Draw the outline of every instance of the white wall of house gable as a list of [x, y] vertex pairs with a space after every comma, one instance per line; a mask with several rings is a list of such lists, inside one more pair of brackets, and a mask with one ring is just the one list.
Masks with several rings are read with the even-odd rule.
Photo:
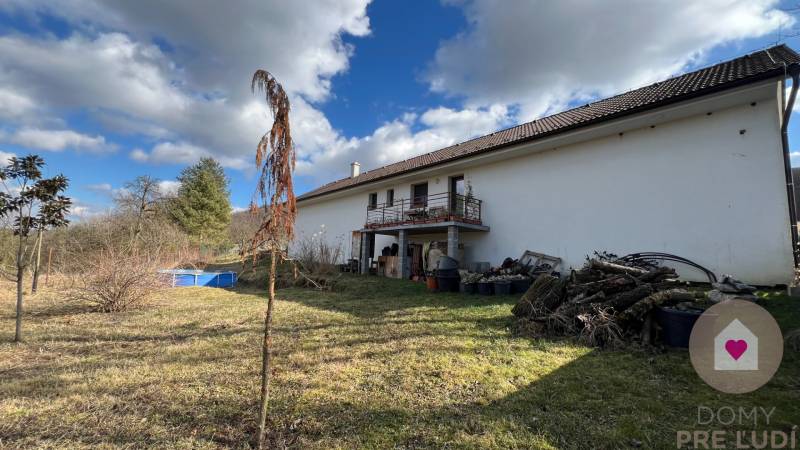
[[[566, 267], [579, 267], [593, 250], [605, 250], [621, 254], [642, 251], [663, 251], [690, 258], [719, 274], [728, 273], [750, 283], [769, 285], [791, 282], [793, 271], [779, 123], [778, 89], [771, 90], [752, 107], [749, 99], [739, 105], [666, 122], [638, 128], [554, 149], [503, 160], [443, 169], [414, 178], [405, 177], [401, 183], [388, 180], [369, 189], [385, 202], [386, 189], [394, 188], [396, 201], [410, 196], [411, 183], [428, 180], [430, 194], [447, 191], [449, 175], [465, 174], [476, 198], [483, 200], [482, 221], [492, 229], [487, 233], [461, 233], [467, 261], [488, 261], [497, 266], [506, 256], [517, 257], [526, 249], [563, 257]], [[314, 232], [325, 222], [329, 237], [344, 234], [349, 256], [349, 233], [364, 226], [368, 193], [363, 191], [351, 195], [300, 203], [298, 233]], [[377, 236], [376, 252], [395, 241], [391, 237]], [[703, 275], [685, 270], [685, 275], [701, 280]]]
[[788, 283], [793, 275], [788, 211], [779, 128], [777, 100], [773, 98], [724, 110], [632, 131], [526, 157], [494, 163], [472, 171], [471, 180], [476, 197], [483, 199], [485, 223], [492, 228], [488, 236], [474, 239], [470, 255], [490, 255], [494, 264], [504, 255], [517, 257], [525, 248], [562, 257], [569, 266], [578, 267], [592, 250], [606, 250], [621, 254], [643, 251], [663, 251], [692, 259], [718, 273], [727, 273], [756, 284]]

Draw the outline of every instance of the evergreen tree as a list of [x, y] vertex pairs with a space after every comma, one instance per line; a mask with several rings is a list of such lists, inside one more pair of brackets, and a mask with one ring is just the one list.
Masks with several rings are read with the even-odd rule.
[[171, 209], [176, 222], [191, 236], [201, 243], [213, 245], [219, 245], [226, 239], [227, 229], [231, 219], [231, 208], [228, 187], [228, 180], [220, 164], [211, 158], [203, 158], [196, 164], [184, 169], [178, 179], [181, 183], [177, 196]]

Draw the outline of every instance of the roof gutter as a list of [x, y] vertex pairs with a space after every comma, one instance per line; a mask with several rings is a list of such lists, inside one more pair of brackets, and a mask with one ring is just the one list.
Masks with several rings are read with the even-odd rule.
[[[792, 251], [795, 268], [800, 264], [800, 259], [798, 241], [797, 212], [796, 209], [794, 185], [791, 165], [788, 135], [788, 128], [789, 122], [800, 84], [800, 65], [792, 64], [787, 67], [788, 74], [792, 79], [792, 86], [788, 101], [786, 103], [782, 119], [781, 132], [782, 145], [784, 161], [785, 175], [789, 213], [790, 227], [792, 246]], [[785, 77], [782, 83], [782, 87], [785, 87]]]

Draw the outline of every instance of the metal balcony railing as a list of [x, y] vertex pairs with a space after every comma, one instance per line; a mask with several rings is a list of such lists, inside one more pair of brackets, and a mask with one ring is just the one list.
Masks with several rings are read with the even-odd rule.
[[380, 228], [400, 225], [456, 221], [481, 225], [481, 207], [482, 201], [473, 197], [459, 194], [451, 194], [446, 192], [407, 199], [396, 200], [390, 204], [384, 203], [369, 205], [367, 209], [366, 228]]

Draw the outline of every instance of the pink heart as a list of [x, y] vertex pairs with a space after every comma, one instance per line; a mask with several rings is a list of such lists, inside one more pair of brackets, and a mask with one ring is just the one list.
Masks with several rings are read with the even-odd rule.
[[738, 360], [747, 349], [749, 344], [744, 340], [734, 340], [730, 339], [725, 344], [725, 348], [734, 360]]

